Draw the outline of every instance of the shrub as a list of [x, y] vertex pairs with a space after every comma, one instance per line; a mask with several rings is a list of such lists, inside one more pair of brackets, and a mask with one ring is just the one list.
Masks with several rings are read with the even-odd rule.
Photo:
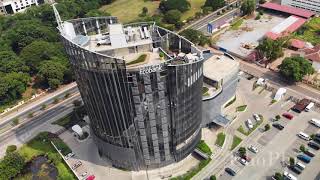
[[12, 124], [15, 126], [19, 124], [19, 118], [15, 118], [12, 120]]
[[299, 147], [300, 151], [305, 152], [306, 150], [306, 149], [304, 145], [302, 145]]
[[44, 103], [41, 108], [41, 110], [45, 110], [47, 107], [46, 103], [45, 105]]
[[30, 118], [34, 117], [34, 113], [32, 112], [31, 111], [28, 115], [29, 119]]
[[17, 150], [17, 146], [15, 145], [9, 145], [6, 150], [6, 153], [11, 153]]
[[240, 156], [243, 157], [245, 154], [246, 156], [246, 148], [244, 147], [240, 147], [238, 151]]
[[292, 156], [291, 158], [290, 156], [289, 161], [290, 166], [294, 166], [295, 164], [295, 160]]
[[216, 176], [215, 175], [211, 175], [210, 178], [210, 180], [216, 180]]
[[270, 128], [270, 124], [266, 124], [265, 127], [265, 131], [268, 131]]
[[15, 152], [11, 152], [11, 153], [6, 154], [0, 163], [0, 179], [11, 179], [20, 173], [23, 168], [24, 168], [25, 164], [25, 159], [19, 154]]
[[132, 61], [128, 63], [127, 64], [127, 65], [131, 65], [144, 62], [146, 60], [147, 56], [146, 54], [141, 54], [143, 55], [140, 55], [137, 59]]
[[74, 100], [73, 103], [75, 107], [80, 107], [82, 105], [82, 101], [80, 100]]
[[59, 103], [59, 99], [58, 98], [54, 98], [53, 104], [55, 104]]

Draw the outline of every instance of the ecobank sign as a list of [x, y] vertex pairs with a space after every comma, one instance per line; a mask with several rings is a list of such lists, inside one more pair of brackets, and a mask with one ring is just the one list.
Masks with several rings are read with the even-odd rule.
[[141, 68], [140, 69], [140, 74], [147, 74], [155, 72], [162, 70], [163, 65], [161, 64], [157, 64], [159, 65], [154, 65]]

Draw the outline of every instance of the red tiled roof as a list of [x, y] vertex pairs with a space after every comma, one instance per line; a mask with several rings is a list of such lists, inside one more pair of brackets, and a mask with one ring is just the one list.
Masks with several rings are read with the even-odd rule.
[[305, 52], [305, 58], [306, 58], [312, 61], [320, 62], [320, 44], [319, 44], [313, 48], [312, 49], [308, 48], [301, 50]]
[[291, 42], [291, 46], [297, 48], [297, 49], [301, 49], [305, 47], [305, 42], [297, 39], [292, 39]]
[[302, 26], [306, 21], [306, 19], [294, 16], [291, 16], [288, 18], [293, 17], [298, 18], [298, 20], [293, 23], [289, 26], [283, 31], [280, 33], [275, 33], [270, 31], [265, 34], [265, 36], [273, 40], [275, 40], [280, 37], [286, 36], [291, 33], [294, 32]]
[[306, 18], [309, 18], [315, 14], [315, 13], [312, 12], [307, 10], [302, 9], [289, 6], [276, 4], [275, 3], [267, 2], [259, 6], [261, 7], [278, 11], [284, 12], [290, 14], [295, 15]]

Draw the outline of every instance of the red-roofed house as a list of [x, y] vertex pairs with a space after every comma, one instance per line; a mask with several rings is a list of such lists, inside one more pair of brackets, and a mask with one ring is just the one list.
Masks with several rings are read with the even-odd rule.
[[296, 50], [305, 48], [305, 42], [297, 39], [291, 39], [290, 41], [290, 45], [292, 49]]
[[300, 17], [307, 18], [307, 19], [315, 15], [315, 13], [307, 10], [302, 9], [289, 6], [285, 5], [276, 4], [276, 3], [267, 2], [259, 6], [262, 8], [271, 10], [284, 13], [286, 14], [295, 15]]
[[302, 56], [304, 56], [304, 57], [312, 62], [312, 65], [317, 72], [320, 72], [320, 44], [317, 45], [311, 49], [309, 48], [301, 49], [300, 51], [302, 52]]

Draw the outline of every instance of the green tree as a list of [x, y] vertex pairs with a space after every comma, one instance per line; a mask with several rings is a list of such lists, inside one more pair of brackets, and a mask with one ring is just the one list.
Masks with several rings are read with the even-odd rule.
[[17, 146], [15, 145], [9, 145], [8, 147], [7, 145], [6, 154], [11, 153], [17, 150]]
[[270, 125], [271, 124], [266, 124], [265, 127], [265, 131], [267, 131], [271, 128]]
[[24, 73], [20, 73], [12, 72], [13, 73], [2, 74], [0, 73], [1, 78], [0, 79], [0, 104], [4, 104], [17, 99], [20, 98], [21, 98], [22, 93], [24, 93], [26, 89], [27, 85], [30, 80], [30, 76], [29, 75]]
[[37, 76], [41, 84], [44, 85], [48, 86], [51, 88], [55, 89], [62, 83], [63, 79], [64, 73], [66, 69], [61, 63], [54, 61], [45, 61], [41, 62]]
[[301, 152], [305, 152], [306, 151], [306, 147], [304, 145], [300, 145], [299, 149], [300, 149]]
[[302, 57], [287, 57], [289, 58], [285, 58], [281, 64], [277, 67], [280, 69], [280, 74], [291, 81], [296, 82], [298, 82], [302, 80], [305, 75], [310, 75], [314, 73], [315, 71], [310, 62]]
[[184, 30], [180, 33], [178, 33], [182, 36], [183, 36], [195, 44], [200, 45], [202, 46], [206, 44], [210, 44], [210, 39], [205, 36], [201, 31], [190, 29], [186, 29]]
[[3, 159], [1, 160], [0, 165], [0, 179], [10, 179], [14, 177], [21, 172], [25, 165], [25, 160], [19, 153], [13, 152], [5, 155]]
[[244, 147], [240, 147], [238, 151], [240, 156], [242, 157], [246, 155], [246, 148]]
[[290, 156], [289, 161], [290, 166], [294, 166], [295, 164], [295, 160], [292, 156], [291, 158]]
[[257, 48], [257, 50], [269, 61], [267, 62], [271, 62], [282, 56], [283, 56], [283, 51], [282, 47], [284, 44], [284, 40], [282, 39], [273, 40], [268, 38], [266, 39], [265, 39], [261, 42], [259, 44]]
[[19, 124], [19, 118], [15, 118], [12, 120], [12, 124], [15, 126]]
[[[43, 61], [49, 60], [54, 58], [57, 57], [64, 57], [64, 54], [62, 54], [62, 46], [59, 44], [55, 44], [43, 41], [34, 41], [22, 50], [20, 57], [22, 58], [31, 69], [33, 72], [37, 72], [40, 64]], [[65, 59], [65, 64], [67, 64], [67, 62]]]
[[216, 180], [216, 176], [215, 175], [211, 175], [210, 178], [210, 180]]
[[245, 15], [250, 15], [254, 12], [256, 5], [256, 1], [254, 0], [244, 0], [242, 4], [240, 9], [244, 16]]
[[280, 115], [276, 115], [275, 118], [277, 121], [281, 119], [281, 116]]
[[182, 13], [178, 10], [169, 10], [164, 16], [165, 23], [166, 22], [172, 24], [177, 24], [175, 23], [180, 22], [181, 14]]
[[206, 0], [204, 6], [205, 7], [211, 7], [213, 11], [214, 11], [224, 6], [225, 4], [225, 0]]
[[278, 180], [284, 180], [284, 178], [282, 174], [278, 172], [276, 172], [274, 176], [275, 179]]
[[29, 67], [25, 65], [24, 61], [23, 61], [12, 51], [0, 51], [0, 72], [6, 73], [17, 72], [27, 72], [29, 71]]
[[190, 9], [191, 5], [189, 1], [187, 0], [161, 0], [161, 1], [159, 5], [159, 9], [164, 13], [168, 12], [167, 11], [176, 9], [180, 11], [180, 12], [184, 12]]

